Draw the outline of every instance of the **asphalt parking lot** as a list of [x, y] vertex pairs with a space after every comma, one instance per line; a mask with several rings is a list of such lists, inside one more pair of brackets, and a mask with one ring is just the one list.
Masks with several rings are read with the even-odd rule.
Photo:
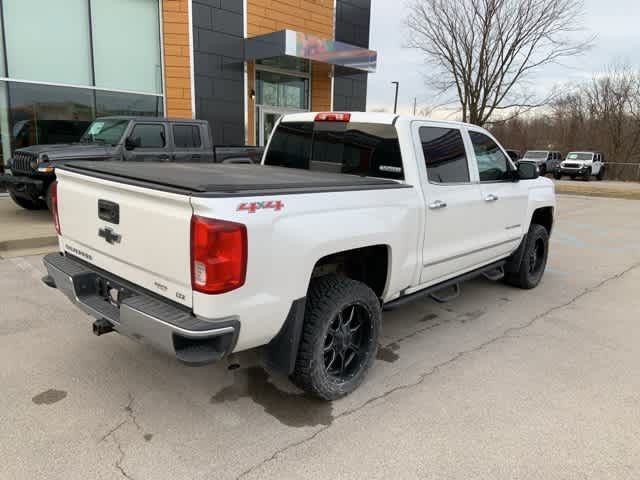
[[304, 398], [286, 381], [259, 368], [257, 351], [237, 355], [222, 364], [200, 368], [189, 368], [118, 335], [92, 336], [89, 320], [61, 295], [38, 282], [43, 272], [40, 256], [0, 259], [0, 457], [0, 479], [68, 479], [387, 478], [441, 478], [630, 479], [640, 477], [640, 214], [640, 201], [561, 196], [547, 275], [538, 289], [524, 292], [482, 279], [463, 285], [463, 296], [444, 306], [427, 300], [385, 314], [381, 353], [369, 379], [354, 395], [329, 405]]

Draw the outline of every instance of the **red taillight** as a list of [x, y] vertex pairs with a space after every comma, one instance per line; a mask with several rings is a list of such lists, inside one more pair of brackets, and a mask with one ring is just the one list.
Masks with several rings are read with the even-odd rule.
[[191, 221], [191, 258], [192, 288], [196, 291], [208, 294], [218, 294], [227, 292], [241, 287], [245, 282], [247, 262], [247, 233], [245, 225], [226, 221], [206, 218], [193, 215]]
[[351, 117], [351, 113], [339, 112], [325, 112], [321, 113], [318, 113], [315, 118], [315, 121], [326, 121], [345, 122], [349, 122]]
[[58, 200], [57, 181], [54, 181], [51, 186], [50, 203], [50, 207], [54, 225], [56, 231], [58, 235], [61, 235], [61, 231], [59, 218], [58, 205]]

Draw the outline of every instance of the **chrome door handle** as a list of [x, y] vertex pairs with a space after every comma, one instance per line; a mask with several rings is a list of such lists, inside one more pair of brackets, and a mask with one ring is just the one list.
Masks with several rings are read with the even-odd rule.
[[447, 203], [440, 200], [437, 200], [429, 204], [429, 208], [433, 210], [442, 209], [447, 207]]
[[489, 194], [485, 199], [486, 202], [494, 202], [498, 200], [499, 198], [499, 197], [493, 194]]

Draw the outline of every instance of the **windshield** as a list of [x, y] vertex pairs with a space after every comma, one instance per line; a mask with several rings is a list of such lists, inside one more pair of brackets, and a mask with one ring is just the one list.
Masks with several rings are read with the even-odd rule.
[[525, 154], [524, 158], [529, 159], [546, 159], [548, 155], [548, 151], [527, 151]]
[[129, 122], [129, 120], [115, 120], [101, 119], [93, 122], [89, 127], [80, 140], [81, 143], [101, 143], [113, 145], [117, 145], [120, 141]]
[[567, 160], [576, 160], [585, 161], [592, 160], [593, 158], [593, 153], [578, 153], [572, 152], [567, 155]]

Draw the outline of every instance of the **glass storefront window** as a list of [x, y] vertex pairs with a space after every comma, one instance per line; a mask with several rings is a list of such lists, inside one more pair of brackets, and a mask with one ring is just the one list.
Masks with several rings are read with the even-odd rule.
[[109, 116], [125, 115], [146, 116], [163, 116], [163, 99], [159, 96], [131, 94], [102, 91], [96, 91], [96, 117]]
[[95, 78], [97, 87], [112, 89], [128, 90], [149, 93], [162, 93], [159, 20], [159, 7], [158, 0], [91, 0]]
[[284, 74], [258, 70], [256, 73], [256, 87], [257, 104], [260, 105], [290, 108], [302, 110], [308, 109], [309, 98], [309, 79], [302, 77], [292, 76]]
[[13, 149], [20, 148], [36, 144], [77, 142], [94, 118], [94, 109], [93, 90], [68, 87], [55, 87], [40, 85], [16, 83], [10, 82], [9, 87], [10, 107], [9, 111], [11, 136]]
[[8, 76], [17, 79], [81, 85], [92, 85], [88, 5], [86, 0], [2, 0], [8, 65]]

